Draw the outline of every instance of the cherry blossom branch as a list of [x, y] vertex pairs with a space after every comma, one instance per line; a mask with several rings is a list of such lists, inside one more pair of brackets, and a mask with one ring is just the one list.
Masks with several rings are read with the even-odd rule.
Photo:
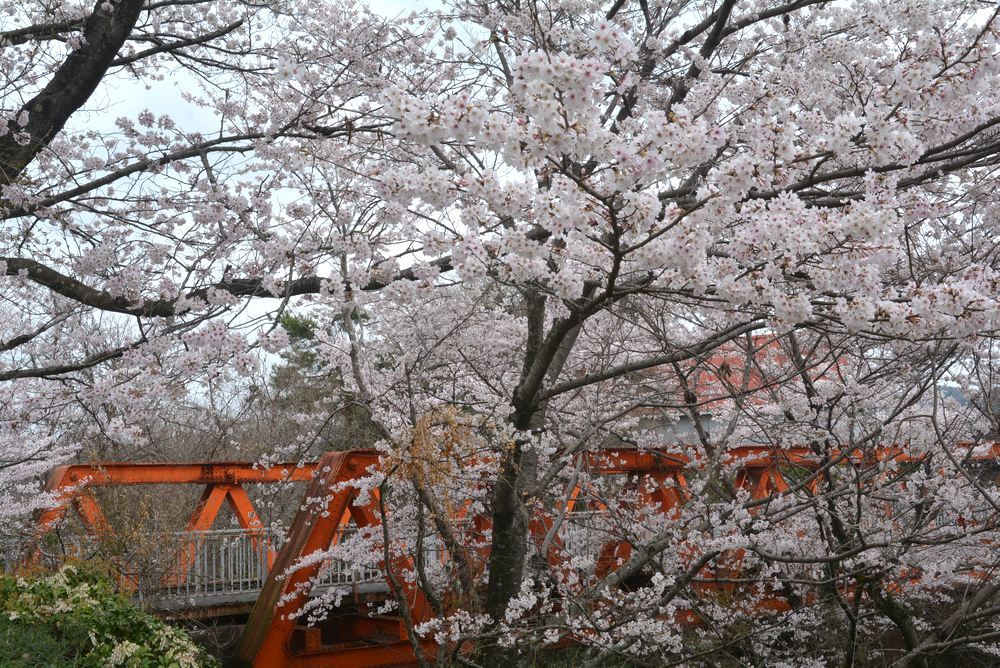
[[83, 27], [84, 44], [72, 52], [55, 72], [43, 90], [25, 104], [18, 115], [27, 114], [27, 121], [20, 126], [28, 135], [27, 140], [18, 140], [19, 133], [8, 133], [0, 137], [0, 186], [12, 183], [33, 159], [59, 132], [70, 118], [90, 97], [101, 81], [116, 55], [131, 33], [142, 10], [143, 0], [120, 0], [111, 12], [106, 11], [104, 0], [98, 0]]
[[30, 214], [36, 211], [71, 199], [93, 191], [98, 188], [112, 184], [121, 179], [132, 175], [157, 169], [178, 161], [218, 152], [235, 153], [244, 153], [253, 150], [253, 146], [226, 146], [231, 143], [263, 138], [263, 133], [245, 133], [237, 135], [231, 135], [201, 142], [186, 148], [171, 152], [157, 158], [145, 158], [108, 174], [55, 195], [51, 195], [29, 206], [9, 210], [0, 209], [3, 213], [2, 219], [10, 219]]
[[561, 383], [539, 393], [539, 400], [546, 400], [559, 394], [621, 376], [625, 374], [665, 365], [690, 359], [714, 350], [720, 346], [745, 334], [765, 327], [765, 322], [758, 320], [728, 328], [716, 336], [704, 340], [694, 345], [681, 348], [673, 352], [645, 359], [623, 364]]
[[153, 55], [173, 52], [183, 48], [207, 43], [231, 33], [245, 23], [243, 19], [240, 19], [207, 34], [171, 42], [165, 42], [155, 37], [151, 39], [157, 46], [137, 52], [129, 56], [117, 58], [110, 63], [110, 67], [119, 67], [134, 63]]
[[[0, 260], [6, 267], [6, 276], [20, 275], [65, 297], [84, 305], [104, 311], [121, 313], [143, 317], [171, 317], [186, 312], [191, 306], [178, 307], [179, 299], [134, 300], [91, 287], [77, 279], [57, 271], [31, 258], [5, 257]], [[183, 298], [189, 302], [205, 301], [214, 290], [240, 297], [271, 298], [278, 299], [310, 294], [319, 294], [329, 289], [332, 279], [318, 276], [307, 276], [282, 283], [280, 289], [274, 290], [266, 287], [264, 278], [240, 278], [222, 281], [191, 290]], [[365, 291], [380, 290], [395, 281], [413, 281], [420, 280], [413, 268], [407, 268], [384, 280], [373, 279], [360, 288]], [[450, 255], [428, 263], [444, 272], [453, 269]]]
[[0, 32], [0, 46], [10, 45], [15, 46], [34, 40], [47, 40], [56, 38], [64, 33], [74, 30], [84, 23], [82, 18], [67, 20], [33, 25], [11, 30]]
[[0, 382], [26, 378], [48, 378], [63, 375], [90, 368], [113, 359], [119, 358], [126, 352], [142, 341], [136, 343], [107, 350], [90, 356], [78, 363], [69, 363], [39, 367], [29, 367], [0, 372]]
[[35, 329], [22, 335], [17, 336], [5, 341], [0, 341], [0, 352], [8, 351], [25, 344], [29, 342], [55, 326], [67, 320], [71, 314], [67, 313], [63, 313], [50, 319]]

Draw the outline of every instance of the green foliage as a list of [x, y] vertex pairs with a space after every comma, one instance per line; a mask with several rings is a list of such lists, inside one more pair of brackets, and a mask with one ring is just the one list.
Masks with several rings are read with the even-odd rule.
[[292, 341], [309, 340], [313, 339], [315, 335], [315, 330], [318, 325], [316, 321], [310, 318], [289, 313], [285, 313], [280, 319], [280, 324]]
[[47, 627], [27, 625], [18, 621], [10, 621], [6, 615], [0, 614], [0, 666], [7, 668], [58, 668], [68, 665], [74, 665], [65, 656], [63, 644]]
[[[365, 408], [355, 403], [353, 395], [345, 389], [339, 370], [325, 368], [317, 351], [316, 332], [321, 324], [309, 317], [286, 312], [278, 321], [289, 337], [289, 346], [279, 354], [284, 362], [273, 367], [269, 384], [274, 392], [272, 407], [278, 416], [311, 411], [328, 399], [335, 398], [341, 402], [337, 421], [331, 421], [321, 430], [319, 442], [324, 444], [324, 449], [350, 449], [371, 447], [380, 437]], [[355, 309], [351, 318], [359, 325], [369, 318], [359, 309]], [[343, 326], [343, 317], [335, 317], [332, 326]]]
[[181, 630], [139, 610], [114, 589], [109, 578], [92, 567], [65, 565], [53, 574], [26, 579], [0, 575], [0, 666], [72, 666], [82, 668], [117, 666], [132, 668], [193, 668], [218, 666], [217, 661], [198, 646]]
[[281, 374], [300, 376], [318, 371], [318, 358], [315, 351], [314, 344], [315, 333], [319, 323], [308, 317], [287, 313], [280, 317], [280, 324], [287, 334], [290, 342], [289, 349], [281, 353], [281, 357], [285, 360], [286, 364], [278, 368], [275, 373], [276, 379], [280, 378]]

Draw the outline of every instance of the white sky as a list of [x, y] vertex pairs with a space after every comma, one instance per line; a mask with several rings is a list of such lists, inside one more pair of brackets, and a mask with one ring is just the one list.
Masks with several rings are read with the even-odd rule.
[[[124, 116], [134, 120], [140, 112], [148, 108], [158, 115], [167, 114], [185, 131], [199, 131], [206, 135], [218, 131], [218, 118], [209, 110], [186, 103], [179, 93], [185, 89], [196, 93], [200, 91], [199, 82], [179, 67], [175, 75], [160, 82], [152, 82], [149, 89], [133, 80], [119, 77], [113, 82], [105, 80], [80, 112], [70, 120], [71, 129], [91, 128], [113, 131], [115, 118]], [[387, 17], [403, 16], [413, 11], [442, 8], [443, 0], [375, 0], [365, 3], [375, 12]], [[316, 0], [322, 2], [335, 2], [338, 0]]]

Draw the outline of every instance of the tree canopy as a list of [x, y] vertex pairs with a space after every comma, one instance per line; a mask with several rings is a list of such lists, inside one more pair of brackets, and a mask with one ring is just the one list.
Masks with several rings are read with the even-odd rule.
[[[1000, 319], [997, 165], [1000, 160], [1000, 10], [979, 0], [667, 0], [458, 2], [438, 10], [387, 19], [358, 2], [151, 0], [2, 2], [0, 33], [0, 517], [22, 517], [46, 501], [34, 492], [34, 477], [95, 435], [132, 449], [175, 397], [258, 373], [297, 336], [310, 338], [308, 363], [343, 385], [335, 400], [308, 405], [318, 434], [327, 416], [361, 410], [390, 466], [394, 540], [400, 550], [415, 550], [429, 523], [457, 567], [418, 574], [439, 617], [422, 630], [458, 647], [515, 659], [569, 634], [583, 644], [593, 666], [620, 655], [656, 666], [708, 660], [858, 665], [897, 636], [905, 662], [947, 651], [996, 651], [998, 585], [978, 575], [995, 571], [996, 472], [971, 456], [995, 435], [995, 335]], [[613, 574], [600, 578], [582, 555], [570, 579], [539, 560], [528, 525], [583, 485], [606, 512], [598, 528], [635, 546]], [[637, 489], [587, 473], [583, 456], [609, 445], [644, 448], [662, 445], [667, 423], [690, 426], [674, 448], [697, 461], [684, 503], [669, 515], [636, 504]], [[787, 473], [791, 491], [751, 500], [728, 453], [750, 443], [772, 448], [807, 447], [817, 466]], [[738, 551], [750, 597], [781, 593], [790, 611], [751, 619], [735, 603], [698, 595], [705, 568], [723, 569]], [[490, 519], [488, 564], [457, 538], [447, 510], [469, 508]], [[845, 454], [895, 446], [924, 463], [863, 466]], [[708, 631], [680, 631], [674, 616], [694, 607]]]

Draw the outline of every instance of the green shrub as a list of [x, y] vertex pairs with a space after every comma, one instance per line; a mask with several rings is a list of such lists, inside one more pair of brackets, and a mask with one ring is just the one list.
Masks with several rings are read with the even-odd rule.
[[73, 666], [83, 668], [113, 666], [132, 668], [197, 668], [217, 665], [216, 661], [190, 639], [185, 632], [137, 609], [110, 584], [110, 580], [92, 568], [66, 565], [53, 574], [27, 579], [0, 575], [0, 666]]
[[6, 615], [0, 614], [0, 666], [7, 668], [60, 668], [73, 664], [65, 658], [64, 647], [60, 640], [46, 628], [33, 626], [9, 620]]

